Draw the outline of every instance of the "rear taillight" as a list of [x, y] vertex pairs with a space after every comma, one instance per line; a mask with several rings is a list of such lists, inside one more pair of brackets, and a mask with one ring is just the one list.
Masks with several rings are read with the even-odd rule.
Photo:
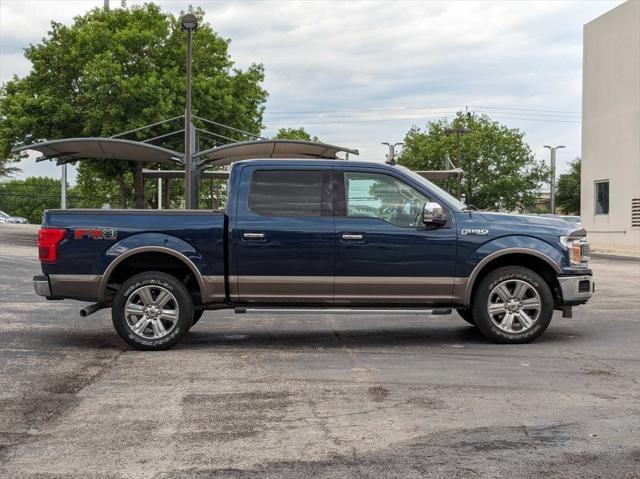
[[38, 233], [39, 261], [49, 263], [57, 261], [57, 246], [64, 238], [66, 233], [66, 229], [48, 228], [41, 228]]

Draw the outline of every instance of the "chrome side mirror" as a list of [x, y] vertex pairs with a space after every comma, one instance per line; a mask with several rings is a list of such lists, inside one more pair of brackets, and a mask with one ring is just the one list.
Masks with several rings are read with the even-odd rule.
[[422, 216], [422, 222], [426, 225], [430, 225], [441, 226], [445, 224], [447, 220], [446, 215], [442, 207], [438, 203], [432, 202], [427, 202], [424, 206]]

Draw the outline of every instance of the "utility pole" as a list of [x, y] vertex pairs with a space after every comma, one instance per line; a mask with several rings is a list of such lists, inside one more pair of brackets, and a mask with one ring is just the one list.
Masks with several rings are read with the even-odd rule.
[[457, 154], [457, 166], [460, 167], [461, 163], [461, 135], [469, 133], [472, 131], [468, 128], [464, 127], [460, 127], [458, 128], [445, 128], [444, 132], [448, 135], [451, 134], [456, 134]]
[[62, 168], [61, 175], [61, 209], [67, 209], [67, 164], [65, 163], [60, 167]]
[[394, 165], [396, 164], [395, 160], [396, 150], [395, 148], [398, 146], [402, 146], [403, 142], [390, 143], [388, 142], [384, 142], [380, 144], [382, 144], [388, 146], [389, 150], [388, 154], [386, 155], [385, 156], [387, 160], [386, 163], [390, 165]]
[[[456, 134], [457, 154], [457, 167], [461, 167], [461, 136], [471, 132], [470, 128], [464, 127], [460, 127], [458, 128], [445, 128], [444, 132], [448, 135], [452, 134]], [[450, 183], [451, 182], [447, 181], [447, 191], [450, 192]], [[448, 169], [446, 162], [448, 158], [445, 158], [445, 170]], [[467, 197], [470, 198], [470, 191], [467, 191]]]
[[556, 149], [566, 148], [564, 145], [560, 145], [553, 147], [549, 145], [544, 145], [544, 148], [548, 148], [550, 151], [550, 163], [551, 167], [550, 176], [550, 213], [555, 215], [556, 211], [555, 200], [556, 178]]
[[105, 10], [109, 10], [109, 0], [104, 0], [104, 1], [103, 5]]
[[186, 209], [197, 209], [199, 205], [199, 174], [197, 165], [195, 165], [193, 156], [194, 150], [194, 128], [192, 122], [192, 39], [193, 33], [197, 28], [197, 18], [192, 14], [186, 14], [181, 19], [182, 28], [187, 32], [187, 57], [186, 61], [187, 75], [185, 118], [184, 160], [185, 164], [185, 187]]

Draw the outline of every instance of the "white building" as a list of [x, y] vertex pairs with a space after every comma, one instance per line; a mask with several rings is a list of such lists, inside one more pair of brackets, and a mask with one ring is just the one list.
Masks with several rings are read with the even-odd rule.
[[629, 0], [616, 8], [597, 18], [584, 26], [582, 122], [581, 218], [593, 249], [623, 254], [640, 255], [640, 0]]

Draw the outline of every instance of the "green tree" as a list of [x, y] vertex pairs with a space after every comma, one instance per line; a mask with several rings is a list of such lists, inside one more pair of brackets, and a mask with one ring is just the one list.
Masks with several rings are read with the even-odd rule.
[[[451, 124], [444, 120], [429, 122], [424, 131], [417, 127], [412, 127], [405, 137], [403, 150], [399, 158], [399, 163], [415, 170], [443, 169], [447, 154], [455, 165], [464, 170], [463, 189], [467, 203], [482, 209], [520, 210], [530, 207], [536, 198], [536, 192], [542, 182], [548, 178], [548, 170], [544, 163], [535, 159], [529, 147], [524, 141], [524, 133], [516, 129], [511, 129], [491, 119], [485, 115], [473, 115], [459, 112]], [[468, 128], [470, 132], [461, 136], [460, 141], [461, 158], [458, 165], [457, 154], [457, 139], [455, 134], [446, 134], [445, 128]]]
[[[61, 184], [60, 180], [46, 177], [30, 177], [24, 180], [12, 180], [0, 183], [0, 209], [11, 215], [26, 217], [30, 223], [41, 223], [43, 210], [60, 208], [60, 198]], [[73, 188], [68, 188], [67, 197], [69, 206], [73, 207], [80, 206], [83, 198], [79, 197], [77, 191]]]
[[5, 157], [0, 157], [0, 178], [7, 176], [9, 176], [13, 173], [20, 170], [13, 165], [12, 166], [10, 159]]
[[[8, 158], [12, 147], [51, 139], [85, 136], [108, 136], [182, 114], [184, 110], [186, 42], [178, 18], [164, 12], [156, 5], [149, 3], [144, 5], [109, 9], [96, 8], [76, 18], [70, 27], [52, 21], [51, 29], [41, 43], [26, 47], [25, 56], [32, 64], [32, 71], [24, 78], [14, 78], [2, 86], [0, 93], [0, 158]], [[260, 86], [265, 78], [262, 64], [253, 64], [245, 70], [236, 68], [228, 53], [229, 40], [219, 37], [208, 23], [204, 22], [204, 10], [198, 9], [192, 12], [199, 18], [200, 24], [193, 40], [193, 114], [255, 133], [262, 129], [262, 118], [267, 92]], [[121, 202], [126, 205], [129, 174], [133, 179], [136, 207], [144, 207], [145, 200], [141, 165], [115, 161], [84, 161], [79, 166], [81, 176], [101, 176], [118, 184]], [[182, 124], [178, 121], [174, 124], [126, 137], [132, 139], [154, 136], [180, 128]], [[182, 134], [155, 143], [182, 151]], [[232, 132], [225, 132], [225, 136], [235, 136]]]
[[581, 178], [581, 159], [577, 158], [569, 164], [569, 171], [559, 176], [557, 184], [556, 197], [556, 205], [563, 213], [580, 215], [580, 200]]
[[273, 138], [276, 139], [283, 139], [302, 140], [307, 141], [320, 142], [319, 137], [310, 135], [303, 127], [299, 128], [280, 128], [276, 134]]

